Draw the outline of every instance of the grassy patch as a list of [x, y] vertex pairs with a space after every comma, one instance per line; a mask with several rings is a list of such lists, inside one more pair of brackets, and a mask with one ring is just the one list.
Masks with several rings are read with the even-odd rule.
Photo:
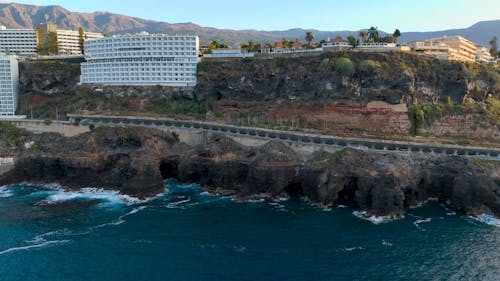
[[469, 159], [484, 172], [492, 168], [493, 166], [491, 162], [491, 161], [486, 160], [478, 158], [479, 157], [470, 157]]

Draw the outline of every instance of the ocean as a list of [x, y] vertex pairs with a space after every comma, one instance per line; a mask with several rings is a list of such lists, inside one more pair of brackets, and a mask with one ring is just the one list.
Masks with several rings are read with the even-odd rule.
[[165, 194], [143, 201], [111, 191], [89, 188], [74, 192], [66, 192], [56, 184], [36, 186], [26, 183], [0, 187], [0, 280], [263, 280], [498, 280], [500, 273], [500, 222], [487, 214], [476, 218], [458, 214], [437, 203], [428, 204], [420, 208], [408, 210], [404, 219], [384, 222], [381, 218], [361, 219], [357, 210], [342, 206], [323, 209], [310, 206], [300, 198], [284, 198], [278, 201], [235, 202], [231, 197], [216, 196], [201, 191], [198, 185], [180, 185], [174, 180], [166, 180]]

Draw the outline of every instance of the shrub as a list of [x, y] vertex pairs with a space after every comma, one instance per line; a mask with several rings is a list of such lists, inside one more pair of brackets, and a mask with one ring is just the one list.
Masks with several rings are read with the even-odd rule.
[[495, 71], [491, 71], [490, 74], [492, 80], [494, 84], [494, 87], [498, 89], [499, 87], [500, 89], [500, 75], [499, 73]]
[[410, 109], [409, 114], [409, 118], [411, 125], [410, 130], [410, 134], [416, 136], [414, 135], [418, 135], [420, 129], [424, 123], [425, 115], [424, 111], [417, 106], [415, 106]]
[[377, 67], [377, 63], [374, 61], [369, 59], [361, 61], [358, 65], [357, 68], [359, 72], [368, 73], [374, 71]]
[[329, 58], [326, 58], [322, 60], [319, 65], [319, 69], [320, 71], [324, 71], [328, 69], [329, 62]]
[[48, 119], [45, 119], [44, 122], [44, 124], [48, 126], [52, 124], [52, 120]]
[[355, 65], [349, 58], [341, 57], [343, 58], [338, 58], [335, 62], [335, 67], [338, 72], [343, 76], [352, 76], [355, 72]]

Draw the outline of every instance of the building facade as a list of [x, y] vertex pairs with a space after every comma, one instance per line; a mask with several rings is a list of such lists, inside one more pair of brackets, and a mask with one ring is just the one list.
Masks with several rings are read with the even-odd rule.
[[182, 35], [171, 36], [160, 34], [150, 35], [146, 33], [141, 34], [109, 37], [85, 41], [84, 45], [86, 62], [81, 64], [81, 83], [86, 84], [121, 85], [152, 85], [175, 86], [196, 86], [196, 67], [200, 59], [198, 55], [199, 43], [198, 37]]
[[102, 38], [104, 34], [84, 31], [81, 36], [79, 31], [71, 30], [64, 30], [58, 29], [56, 24], [48, 23], [37, 26], [37, 41], [39, 48], [44, 52], [54, 54], [77, 55], [82, 55], [82, 47], [81, 40], [85, 41], [85, 40], [97, 38]]
[[[82, 55], [82, 51], [80, 45], [80, 36], [79, 31], [69, 30], [59, 30], [59, 28], [56, 32], [57, 36], [57, 40], [59, 51], [59, 53], [63, 54], [74, 55]], [[100, 33], [98, 33], [83, 31], [83, 40], [93, 39], [97, 38], [101, 38], [104, 36]]]
[[415, 41], [406, 43], [414, 50], [420, 51], [438, 58], [441, 59], [453, 61], [467, 61], [472, 62], [476, 60], [477, 46], [472, 42], [460, 36], [444, 36], [440, 37], [422, 41]]
[[477, 47], [476, 56], [476, 61], [482, 63], [490, 63], [494, 61], [494, 59], [492, 55], [491, 56], [490, 51], [488, 48], [480, 46]]
[[25, 57], [29, 56], [33, 56], [37, 54], [37, 44], [36, 33], [35, 29], [8, 29], [4, 26], [0, 26], [0, 52], [4, 52], [6, 54], [11, 54]]
[[19, 80], [18, 61], [16, 57], [11, 55], [0, 53], [0, 118], [4, 117], [10, 117], [14, 116], [17, 108], [18, 103], [19, 85]]

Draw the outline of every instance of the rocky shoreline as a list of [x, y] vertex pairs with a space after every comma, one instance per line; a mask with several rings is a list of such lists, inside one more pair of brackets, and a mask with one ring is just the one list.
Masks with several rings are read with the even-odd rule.
[[92, 187], [118, 190], [122, 193], [140, 198], [149, 198], [163, 192], [163, 179], [175, 178], [184, 183], [200, 183], [203, 189], [212, 193], [234, 196], [235, 200], [264, 199], [277, 199], [281, 197], [299, 196], [314, 205], [325, 207], [339, 204], [366, 211], [365, 216], [402, 217], [405, 209], [421, 205], [433, 198], [451, 209], [471, 215], [486, 213], [500, 217], [500, 166], [497, 162], [457, 156], [440, 156], [371, 152], [347, 148], [334, 153], [319, 151], [306, 158], [300, 156], [288, 146], [279, 142], [270, 142], [259, 147], [246, 147], [222, 135], [214, 135], [204, 145], [192, 146], [180, 142], [175, 134], [144, 128], [112, 128], [100, 127], [90, 132], [71, 138], [40, 138], [41, 142], [36, 151], [27, 150], [18, 151], [14, 168], [0, 176], [0, 186], [25, 181], [36, 183], [49, 183], [56, 182], [69, 189]]

